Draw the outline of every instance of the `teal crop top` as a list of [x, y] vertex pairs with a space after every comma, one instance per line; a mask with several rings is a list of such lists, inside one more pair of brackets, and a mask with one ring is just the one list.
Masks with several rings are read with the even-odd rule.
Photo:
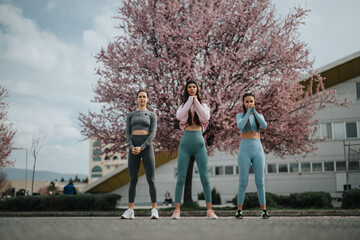
[[[253, 131], [260, 132], [260, 128], [259, 130], [256, 125], [255, 118], [258, 120], [260, 127], [265, 128], [267, 127], [267, 123], [264, 118], [262, 114], [257, 113], [255, 108], [249, 108], [249, 109], [245, 115], [244, 117], [242, 112], [236, 115], [236, 120], [238, 128], [240, 129], [242, 133], [244, 132]], [[251, 125], [247, 124], [249, 119], [250, 124]]]

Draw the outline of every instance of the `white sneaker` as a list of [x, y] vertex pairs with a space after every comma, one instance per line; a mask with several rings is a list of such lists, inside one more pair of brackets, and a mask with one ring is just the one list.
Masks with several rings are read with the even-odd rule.
[[130, 209], [128, 209], [121, 215], [121, 219], [133, 219], [135, 218], [134, 214], [134, 210]]
[[151, 210], [151, 219], [159, 219], [159, 217], [158, 210], [154, 208]]

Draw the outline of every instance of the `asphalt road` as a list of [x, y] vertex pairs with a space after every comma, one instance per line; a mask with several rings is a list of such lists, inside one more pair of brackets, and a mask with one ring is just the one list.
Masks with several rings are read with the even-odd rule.
[[255, 217], [247, 217], [241, 220], [233, 218], [227, 217], [220, 218], [216, 220], [211, 220], [200, 217], [184, 217], [179, 220], [173, 220], [168, 217], [164, 217], [158, 220], [152, 220], [147, 217], [138, 217], [134, 220], [122, 220], [118, 217], [0, 217], [0, 240], [11, 240], [15, 239], [24, 240], [38, 240], [47, 239], [51, 240], [86, 239], [110, 239], [114, 240], [121, 239], [164, 239], [168, 240], [183, 239], [204, 239], [208, 240], [215, 239], [225, 240], [230, 239], [246, 239], [250, 240], [259, 239], [290, 239], [294, 240], [303, 239], [324, 239], [328, 240], [333, 239], [341, 240], [360, 239], [360, 217], [275, 217], [265, 220]]

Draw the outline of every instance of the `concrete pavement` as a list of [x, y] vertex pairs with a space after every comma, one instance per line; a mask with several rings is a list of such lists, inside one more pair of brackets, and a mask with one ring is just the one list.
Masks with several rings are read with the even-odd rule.
[[290, 239], [303, 240], [314, 239], [339, 240], [344, 239], [348, 240], [359, 239], [360, 233], [360, 217], [271, 217], [270, 219], [264, 220], [257, 217], [247, 217], [241, 220], [236, 219], [232, 217], [222, 217], [216, 220], [209, 220], [203, 217], [183, 217], [179, 220], [172, 220], [168, 217], [162, 217], [158, 220], [152, 220], [147, 217], [138, 217], [134, 220], [122, 220], [118, 217], [0, 217], [0, 235], [2, 240], [33, 240], [50, 239], [52, 240], [77, 239], [159, 239], [174, 240], [181, 239], [204, 239], [208, 240], [217, 239], [223, 240], [232, 239]]
[[[109, 217], [113, 216], [115, 217], [121, 215], [126, 208], [122, 209], [118, 209], [117, 211], [84, 211], [80, 212], [76, 211], [60, 212], [49, 212], [45, 211], [37, 212], [0, 212], [0, 217], [57, 217], [59, 216], [64, 217], [68, 217], [105, 216]], [[270, 216], [278, 217], [281, 216], [286, 216], [291, 217], [302, 216], [360, 216], [360, 209], [354, 209], [348, 210], [338, 209], [322, 210], [324, 209], [310, 210], [273, 210], [269, 209]], [[182, 216], [191, 217], [200, 217], [206, 215], [206, 210], [198, 211], [182, 211]], [[235, 210], [216, 210], [215, 208], [215, 212], [218, 216], [225, 217], [231, 217], [235, 215]], [[135, 208], [135, 215], [143, 217], [150, 216], [150, 208]], [[261, 210], [244, 210], [244, 216], [259, 216]], [[159, 211], [160, 216], [167, 217], [171, 216], [173, 208], [167, 210], [160, 208]]]

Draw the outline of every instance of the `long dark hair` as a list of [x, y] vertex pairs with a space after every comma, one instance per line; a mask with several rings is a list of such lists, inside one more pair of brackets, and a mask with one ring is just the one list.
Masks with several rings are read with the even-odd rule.
[[[145, 89], [140, 89], [137, 93], [136, 95], [137, 99], [140, 92], [144, 92], [148, 95], [147, 96], [149, 100], [149, 92]], [[146, 106], [149, 110], [149, 101], [148, 101]]]
[[[197, 88], [197, 92], [196, 93], [198, 101], [202, 104], [202, 97], [201, 99], [198, 83], [193, 80], [188, 80], [185, 86], [184, 93], [182, 100], [182, 104], [185, 104], [190, 96], [187, 89], [189, 84], [195, 84]], [[192, 125], [193, 124], [192, 119], [192, 115], [191, 110], [189, 110], [187, 123], [190, 125]], [[194, 112], [194, 121], [197, 125], [201, 125], [199, 118], [196, 112]]]
[[[243, 103], [242, 108], [243, 106], [243, 116], [245, 116], [247, 112], [246, 108], [244, 104], [245, 97], [250, 96], [252, 96], [254, 99], [255, 101], [255, 94], [251, 92], [248, 92], [244, 94], [242, 98]], [[258, 129], [260, 129], [260, 125], [257, 119], [256, 118], [255, 116], [255, 122]], [[249, 119], [247, 122], [247, 124], [248, 126], [251, 131], [250, 123]], [[255, 107], [256, 105], [256, 100], [255, 102]]]

